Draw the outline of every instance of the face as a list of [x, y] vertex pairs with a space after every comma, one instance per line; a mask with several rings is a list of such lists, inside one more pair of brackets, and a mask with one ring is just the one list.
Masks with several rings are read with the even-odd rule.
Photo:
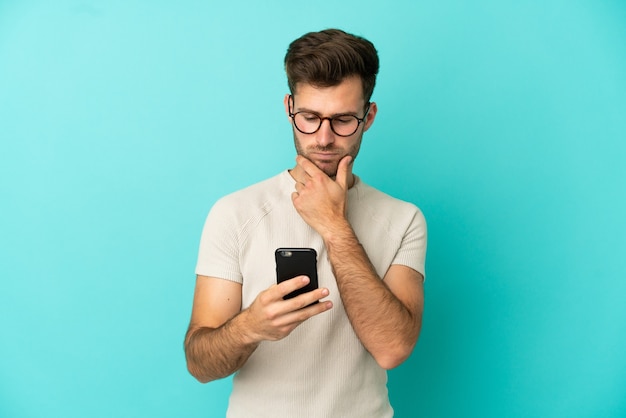
[[[353, 135], [346, 137], [338, 136], [332, 131], [329, 120], [324, 120], [318, 131], [312, 134], [304, 134], [300, 132], [292, 125], [296, 150], [298, 154], [307, 158], [330, 177], [336, 177], [339, 161], [348, 154], [355, 159], [359, 151], [363, 134], [373, 123], [377, 110], [375, 103], [371, 103], [369, 112], [365, 120]], [[306, 84], [298, 84], [291, 103], [291, 109], [293, 113], [304, 111], [314, 113], [323, 117], [330, 117], [341, 114], [351, 114], [360, 118], [364, 115], [366, 103], [363, 97], [362, 84], [359, 77], [349, 77], [337, 86], [319, 88]], [[285, 108], [288, 115], [290, 105], [289, 94], [285, 98]]]

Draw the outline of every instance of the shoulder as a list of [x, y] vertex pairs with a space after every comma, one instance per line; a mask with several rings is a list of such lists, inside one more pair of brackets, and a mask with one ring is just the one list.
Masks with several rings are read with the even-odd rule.
[[213, 230], [229, 230], [233, 233], [238, 234], [257, 224], [269, 214], [283, 210], [291, 200], [291, 192], [294, 186], [289, 184], [291, 177], [286, 170], [277, 175], [226, 195], [217, 200], [210, 210], [206, 219], [206, 225]]
[[408, 224], [426, 225], [425, 217], [419, 207], [413, 203], [396, 198], [359, 180], [355, 186], [353, 206], [356, 206], [361, 214], [366, 216], [377, 223], [382, 223], [393, 229], [395, 225], [402, 229], [406, 228]]
[[409, 214], [421, 213], [420, 209], [413, 203], [396, 198], [359, 180], [355, 187], [355, 198], [358, 202], [359, 205], [363, 205], [375, 209], [376, 211], [391, 212], [397, 212]]
[[287, 193], [285, 185], [286, 181], [285, 178], [286, 171], [277, 175], [226, 195], [216, 201], [212, 210], [223, 209], [231, 211], [234, 210], [248, 209], [261, 206], [268, 203], [279, 199]]

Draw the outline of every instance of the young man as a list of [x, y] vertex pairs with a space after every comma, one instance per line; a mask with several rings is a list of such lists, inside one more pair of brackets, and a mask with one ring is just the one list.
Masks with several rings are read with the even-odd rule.
[[[426, 227], [422, 213], [414, 205], [397, 200], [364, 184], [351, 172], [364, 132], [370, 128], [377, 114], [377, 104], [370, 101], [378, 69], [378, 55], [373, 45], [365, 39], [335, 29], [306, 34], [291, 44], [284, 60], [291, 94], [284, 96], [285, 111], [292, 126], [297, 155], [295, 168], [218, 200], [209, 213], [201, 239], [192, 316], [185, 342], [188, 369], [199, 381], [206, 382], [235, 374], [227, 417], [389, 417], [394, 414], [388, 400], [386, 370], [398, 366], [412, 353], [420, 331], [422, 314]], [[285, 301], [282, 297], [308, 284], [308, 277], [300, 276], [276, 285], [274, 250], [281, 247], [315, 248], [320, 288]]]

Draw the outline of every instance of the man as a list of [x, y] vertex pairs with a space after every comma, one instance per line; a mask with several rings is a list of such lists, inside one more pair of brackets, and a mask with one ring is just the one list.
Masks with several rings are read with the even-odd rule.
[[[400, 365], [412, 352], [420, 331], [423, 306], [423, 286], [427, 228], [421, 212], [413, 205], [391, 197], [364, 184], [351, 171], [365, 131], [370, 128], [377, 114], [377, 104], [370, 101], [378, 69], [378, 55], [373, 45], [364, 39], [336, 29], [307, 34], [291, 43], [284, 60], [291, 94], [284, 96], [285, 111], [292, 126], [297, 155], [295, 168], [218, 200], [208, 215], [201, 240], [192, 315], [185, 343], [188, 369], [199, 381], [206, 382], [235, 374], [228, 412], [228, 417], [392, 417], [386, 386], [386, 370]], [[276, 285], [274, 251], [280, 247], [308, 247], [317, 250], [320, 288], [285, 301], [282, 297], [308, 284], [309, 278], [300, 276]]]

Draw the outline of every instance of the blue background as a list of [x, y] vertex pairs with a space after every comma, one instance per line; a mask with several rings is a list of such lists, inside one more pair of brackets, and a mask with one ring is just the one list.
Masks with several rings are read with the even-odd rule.
[[182, 343], [190, 313], [197, 247], [204, 218], [216, 198], [293, 166], [294, 150], [281, 99], [288, 90], [281, 62], [289, 42], [307, 31], [338, 27], [368, 37], [378, 46], [382, 66], [374, 98], [381, 111], [366, 137], [354, 171], [368, 183], [422, 207], [430, 224], [423, 334], [411, 359], [390, 374], [390, 394], [398, 417], [626, 417], [626, 221], [626, 5], [621, 1], [319, 1], [315, 2], [113, 1], [1, 1], [0, 7], [0, 417], [223, 417], [231, 380], [200, 385], [186, 373]]

